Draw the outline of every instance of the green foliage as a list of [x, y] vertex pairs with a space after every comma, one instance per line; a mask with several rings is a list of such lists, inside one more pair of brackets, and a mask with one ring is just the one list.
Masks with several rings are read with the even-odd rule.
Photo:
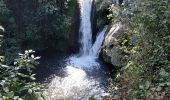
[[87, 99], [89, 100], [95, 100], [93, 96], [92, 96]]
[[110, 12], [108, 8], [111, 3], [110, 1], [106, 0], [107, 1], [103, 0], [95, 0], [96, 11], [94, 17], [95, 15], [94, 21], [95, 19], [96, 27], [96, 31], [97, 31], [104, 27], [104, 26], [109, 24], [110, 20], [110, 19], [107, 18], [107, 16]]
[[52, 48], [65, 53], [68, 48], [70, 35], [71, 29], [75, 21], [74, 15], [75, 13], [77, 1], [75, 0], [49, 0], [51, 1], [45, 0], [24, 0], [20, 1], [16, 0], [0, 0], [0, 25], [4, 26], [6, 30], [3, 47], [1, 51], [3, 51], [3, 53], [6, 57], [6, 63], [11, 63], [18, 52], [22, 52], [22, 51], [27, 49], [42, 50], [48, 48]]
[[[169, 66], [170, 60], [169, 58], [170, 54], [169, 49], [170, 51], [170, 29], [168, 25], [169, 20], [169, 12], [170, 12], [169, 8], [170, 2], [167, 0], [162, 1], [158, 0], [142, 0], [134, 1], [136, 0], [131, 0], [128, 8], [120, 7], [115, 7], [113, 4], [109, 9], [113, 12], [107, 17], [112, 18], [112, 21], [120, 21], [124, 24], [129, 26], [129, 29], [127, 31], [127, 39], [119, 40], [121, 44], [117, 47], [124, 51], [124, 57], [121, 62], [125, 66], [119, 70], [119, 76], [115, 80], [114, 85], [118, 87], [117, 89], [111, 88], [112, 92], [120, 96], [120, 98], [133, 99], [155, 99], [159, 98], [158, 91], [163, 98], [161, 99], [167, 99], [166, 94], [168, 94], [170, 87], [169, 83], [170, 81], [170, 70]], [[134, 42], [131, 42], [134, 37], [138, 40]]]
[[[75, 20], [74, 17], [77, 1], [75, 0], [20, 0], [22, 1], [14, 0], [0, 0], [0, 24], [5, 28], [5, 32], [2, 32], [4, 36], [0, 37], [0, 43], [2, 43], [0, 50], [0, 55], [4, 55], [0, 59], [1, 60], [0, 65], [0, 99], [5, 100], [37, 100], [36, 98], [38, 94], [37, 93], [42, 91], [43, 86], [35, 82], [35, 75], [33, 72], [33, 70], [38, 63], [37, 61], [38, 57], [34, 57], [32, 50], [25, 51], [25, 53], [20, 55], [17, 59], [15, 59], [18, 53], [30, 48], [37, 50], [42, 50], [48, 48], [53, 48], [63, 52], [67, 50], [69, 40], [70, 32]], [[0, 34], [2, 30], [0, 26]]]
[[[1, 72], [0, 73], [0, 98], [2, 98], [4, 100], [27, 100], [25, 99], [30, 98], [34, 97], [35, 98], [37, 93], [42, 91], [43, 87], [43, 86], [35, 82], [35, 74], [33, 74], [33, 70], [38, 63], [36, 60], [40, 58], [38, 57], [34, 57], [34, 55], [32, 53], [35, 51], [29, 50], [27, 52], [26, 50], [24, 54], [18, 54], [20, 55], [19, 58], [15, 59], [13, 66], [8, 66], [3, 64], [4, 59], [1, 59], [0, 68]], [[33, 100], [35, 99], [30, 99]]]
[[9, 12], [7, 9], [5, 4], [3, 0], [0, 0], [0, 13], [1, 15], [6, 14]]

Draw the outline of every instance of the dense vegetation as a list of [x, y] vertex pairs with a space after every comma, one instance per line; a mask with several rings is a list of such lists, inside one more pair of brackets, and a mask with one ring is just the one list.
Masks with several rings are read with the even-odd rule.
[[11, 62], [18, 52], [19, 51], [23, 51], [27, 49], [42, 50], [47, 48], [51, 48], [64, 52], [67, 50], [69, 43], [69, 37], [71, 33], [71, 29], [73, 24], [74, 24], [75, 19], [74, 18], [74, 11], [76, 7], [76, 0], [49, 0], [51, 1], [45, 0], [23, 0], [18, 2], [17, 0], [0, 0], [0, 25], [1, 25], [5, 28], [6, 32], [5, 33], [5, 37], [3, 47], [2, 53], [6, 56], [6, 61], [7, 63], [11, 63]]
[[[0, 44], [1, 42], [0, 52], [0, 100], [37, 100], [37, 96], [42, 94], [43, 89], [43, 85], [39, 84], [35, 82], [35, 75], [33, 72], [38, 63], [37, 61], [40, 57], [34, 57], [34, 51], [30, 50], [25, 49], [33, 49], [37, 51], [46, 49], [51, 48], [61, 52], [66, 52], [70, 44], [70, 37], [73, 31], [75, 20], [75, 13], [77, 2], [76, 0], [49, 0], [51, 1], [45, 0], [20, 0], [22, 1], [14, 0], [0, 0]], [[17, 55], [20, 52], [25, 52], [22, 54]]]
[[8, 66], [2, 63], [4, 62], [4, 58], [5, 57], [1, 56], [0, 69], [1, 70], [0, 75], [0, 99], [3, 100], [37, 100], [38, 96], [38, 95], [43, 96], [43, 85], [39, 84], [35, 82], [35, 74], [33, 74], [33, 70], [38, 63], [36, 60], [40, 58], [38, 57], [34, 57], [33, 52], [32, 50], [28, 50], [23, 54], [19, 54], [20, 56], [16, 58], [13, 64], [13, 65]]
[[[122, 51], [124, 56], [121, 61], [123, 67], [119, 69], [117, 75], [116, 79], [112, 80], [111, 84], [110, 89], [112, 93], [116, 99], [141, 100], [141, 99], [148, 100], [168, 100], [170, 97], [169, 91], [170, 89], [170, 35], [170, 11], [169, 7], [170, 3], [169, 0], [130, 0], [128, 8], [123, 5], [124, 4], [117, 6], [113, 5], [112, 4], [110, 8], [111, 14], [107, 16], [114, 21], [112, 22], [121, 22], [129, 27], [128, 29], [121, 34], [121, 38], [117, 38], [118, 45], [114, 45]], [[132, 41], [134, 42], [129, 42]]]

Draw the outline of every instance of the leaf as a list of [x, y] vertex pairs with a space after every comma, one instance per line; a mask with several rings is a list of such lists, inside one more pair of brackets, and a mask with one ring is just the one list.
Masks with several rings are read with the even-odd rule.
[[142, 85], [139, 86], [140, 89], [144, 89], [144, 86]]
[[17, 65], [17, 62], [14, 62], [14, 65]]
[[33, 74], [29, 77], [33, 80], [37, 80], [36, 79], [35, 76], [34, 78], [35, 74]]
[[34, 55], [32, 53], [31, 58], [34, 58]]
[[167, 85], [170, 86], [170, 82], [166, 82]]
[[14, 92], [12, 91], [8, 93], [9, 98], [10, 97], [13, 97], [14, 96]]
[[43, 97], [47, 97], [48, 96], [48, 92], [44, 91], [42, 94]]
[[19, 76], [23, 77], [27, 77], [29, 76], [22, 73], [17, 73]]
[[122, 43], [122, 45], [124, 45], [129, 41], [126, 39], [124, 39]]
[[161, 70], [159, 74], [161, 76], [165, 76], [163, 77], [169, 76], [169, 73], [166, 72], [165, 69], [161, 68]]
[[161, 91], [162, 89], [163, 88], [159, 86], [155, 89], [158, 91]]
[[4, 86], [6, 82], [5, 80], [2, 80], [0, 83], [1, 86]]
[[0, 65], [1, 67], [5, 68], [9, 68], [9, 66], [1, 64]]
[[12, 99], [17, 100], [19, 99], [19, 96], [13, 96], [15, 97]]
[[21, 98], [17, 99], [20, 100], [24, 100]]
[[7, 87], [3, 88], [3, 89], [7, 94], [9, 92], [9, 88]]
[[25, 54], [18, 53], [19, 56], [23, 56]]
[[159, 83], [159, 86], [164, 87], [166, 84], [167, 83]]
[[37, 56], [39, 57], [36, 57], [33, 59], [37, 60], [41, 58], [42, 57]]
[[32, 92], [32, 89], [29, 89], [28, 92], [30, 94], [32, 94], [33, 90]]
[[147, 90], [148, 89], [149, 89], [151, 83], [148, 81], [146, 81], [145, 85]]

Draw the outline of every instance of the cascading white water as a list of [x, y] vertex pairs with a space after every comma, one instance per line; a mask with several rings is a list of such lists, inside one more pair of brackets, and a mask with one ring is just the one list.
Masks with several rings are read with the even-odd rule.
[[97, 67], [98, 68], [100, 64], [95, 60], [99, 57], [98, 56], [102, 42], [104, 38], [104, 34], [106, 30], [106, 26], [101, 32], [99, 32], [96, 38], [96, 42], [95, 42], [92, 47], [92, 37], [91, 20], [91, 16], [92, 6], [93, 0], [80, 0], [80, 7], [81, 15], [80, 32], [80, 36], [79, 40], [81, 45], [80, 47], [80, 51], [78, 56], [73, 56], [69, 58], [69, 65], [71, 65], [80, 68], [87, 68], [92, 69]]
[[92, 4], [93, 0], [80, 0], [80, 8], [81, 14], [80, 12], [81, 17], [80, 28], [80, 40], [79, 40], [81, 45], [80, 52], [82, 55], [86, 55], [89, 54], [89, 51], [92, 45], [92, 35], [91, 22], [91, 18]]
[[103, 30], [98, 33], [97, 37], [95, 42], [90, 50], [90, 55], [97, 57], [99, 56], [100, 49], [101, 49], [102, 42], [104, 39], [104, 37], [107, 27], [106, 25], [105, 28]]
[[101, 31], [99, 32], [96, 38], [96, 40], [92, 47], [90, 48], [89, 49], [89, 54], [78, 56], [80, 55], [76, 56], [72, 56], [69, 58], [68, 65], [70, 65], [80, 68], [87, 68], [91, 70], [91, 69], [98, 68], [100, 65], [96, 60], [98, 57], [101, 47], [104, 37], [105, 31], [106, 33], [107, 26], [105, 26], [105, 28]]
[[91, 56], [92, 58], [97, 57], [98, 57], [98, 56], [102, 42], [104, 38], [105, 30], [106, 32], [106, 27], [100, 32], [99, 32], [95, 42], [92, 47], [92, 36], [91, 21], [91, 16], [92, 6], [93, 0], [80, 0], [80, 6], [81, 16], [80, 31], [80, 38], [79, 40], [81, 45], [80, 50], [80, 55], [83, 56]]
[[48, 91], [49, 95], [47, 99], [48, 100], [89, 100], [87, 99], [91, 96], [94, 96], [95, 99], [100, 100], [101, 100], [101, 94], [103, 94], [105, 92], [103, 88], [100, 87], [100, 82], [98, 81], [102, 79], [98, 78], [96, 79], [92, 78], [89, 78], [86, 72], [95, 70], [97, 71], [91, 72], [91, 73], [95, 74], [98, 70], [95, 69], [100, 67], [100, 65], [96, 60], [98, 57], [98, 53], [99, 55], [101, 45], [104, 38], [104, 34], [106, 30], [106, 26], [102, 31], [100, 31], [97, 36], [95, 42], [92, 47], [92, 37], [91, 20], [91, 16], [92, 4], [93, 0], [80, 0], [81, 15], [80, 38], [79, 40], [81, 45], [79, 54], [77, 55], [72, 56], [67, 59], [67, 61], [65, 69], [65, 73], [67, 73], [67, 76], [63, 77], [60, 77], [56, 76], [51, 82], [48, 87]]

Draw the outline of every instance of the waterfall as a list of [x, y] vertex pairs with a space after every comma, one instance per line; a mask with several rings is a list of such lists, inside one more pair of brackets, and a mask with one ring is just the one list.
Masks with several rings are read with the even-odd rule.
[[104, 38], [105, 30], [106, 32], [106, 27], [101, 31], [98, 34], [96, 38], [96, 40], [94, 44], [92, 44], [92, 33], [91, 20], [91, 16], [92, 6], [93, 0], [80, 0], [80, 9], [81, 13], [80, 20], [81, 20], [80, 25], [80, 31], [79, 29], [80, 35], [79, 39], [80, 43], [80, 51], [78, 55], [71, 56], [69, 59], [68, 64], [69, 65], [71, 65], [75, 67], [82, 68], [86, 68], [93, 69], [95, 67], [99, 67], [100, 65], [96, 60], [100, 51], [101, 46]]
[[80, 0], [80, 10], [81, 14], [80, 12], [81, 17], [80, 20], [81, 18], [80, 27], [80, 40], [79, 40], [81, 45], [80, 49], [80, 53], [83, 55], [85, 55], [89, 54], [89, 51], [91, 47], [92, 43], [92, 36], [91, 21], [91, 16], [92, 6], [93, 0]]
[[[88, 100], [90, 96], [95, 96], [93, 97], [97, 100], [101, 100], [101, 94], [105, 93], [104, 87], [100, 87], [100, 81], [103, 80], [101, 77], [103, 71], [100, 72], [99, 67], [100, 69], [100, 63], [97, 61], [98, 55], [100, 51], [101, 45], [104, 38], [104, 35], [107, 27], [106, 27], [101, 31], [97, 34], [96, 40], [94, 44], [92, 44], [92, 33], [91, 20], [91, 16], [92, 6], [93, 0], [80, 0], [81, 21], [80, 26], [80, 34], [79, 41], [81, 45], [79, 54], [70, 56], [66, 61], [66, 67], [64, 68], [65, 72], [67, 75], [64, 77], [60, 77], [56, 76], [51, 82], [48, 87], [48, 92], [49, 96], [48, 96], [47, 100]], [[99, 78], [89, 78], [88, 74], [90, 73], [94, 75], [95, 77], [98, 72], [100, 74]]]
[[81, 18], [80, 29], [80, 39], [79, 37], [80, 45], [81, 45], [80, 48], [80, 55], [85, 56], [89, 56], [98, 57], [99, 51], [100, 53], [100, 48], [102, 44], [103, 38], [104, 40], [104, 35], [106, 30], [106, 26], [103, 30], [99, 32], [96, 38], [96, 40], [94, 44], [92, 46], [92, 37], [91, 16], [92, 6], [93, 0], [80, 0], [80, 6], [81, 16], [80, 20]]
[[101, 31], [98, 33], [97, 37], [95, 42], [90, 50], [90, 55], [97, 57], [98, 57], [101, 47], [103, 39], [104, 39], [105, 31], [106, 33], [107, 26], [105, 26], [105, 28]]

